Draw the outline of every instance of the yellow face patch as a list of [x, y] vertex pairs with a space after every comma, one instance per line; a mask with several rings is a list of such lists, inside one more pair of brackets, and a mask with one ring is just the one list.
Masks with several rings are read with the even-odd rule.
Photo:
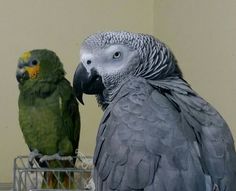
[[25, 62], [28, 62], [30, 57], [31, 57], [31, 53], [28, 51], [29, 52], [24, 52], [20, 58], [22, 60]]
[[39, 64], [36, 65], [32, 67], [25, 67], [25, 70], [28, 72], [30, 79], [35, 79], [37, 76], [39, 72], [40, 68]]

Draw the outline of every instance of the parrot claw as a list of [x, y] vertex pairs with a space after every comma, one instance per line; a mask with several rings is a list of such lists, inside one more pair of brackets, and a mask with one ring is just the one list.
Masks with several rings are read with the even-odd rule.
[[33, 160], [37, 157], [41, 157], [42, 155], [42, 153], [41, 155], [37, 149], [36, 149], [31, 152], [30, 153], [28, 158], [29, 166], [29, 167], [33, 167], [33, 163], [34, 165]]
[[85, 187], [85, 190], [89, 190], [94, 191], [95, 189], [95, 185], [93, 179], [94, 178], [91, 178], [88, 183]]
[[61, 156], [57, 153], [53, 155], [45, 155], [40, 158], [40, 161], [41, 163], [46, 161], [55, 160], [70, 161], [71, 161], [74, 159], [70, 156]]

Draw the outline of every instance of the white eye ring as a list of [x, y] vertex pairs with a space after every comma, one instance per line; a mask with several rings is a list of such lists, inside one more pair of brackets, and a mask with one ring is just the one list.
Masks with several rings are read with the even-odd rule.
[[113, 54], [113, 59], [116, 59], [120, 58], [121, 54], [122, 53], [118, 51]]

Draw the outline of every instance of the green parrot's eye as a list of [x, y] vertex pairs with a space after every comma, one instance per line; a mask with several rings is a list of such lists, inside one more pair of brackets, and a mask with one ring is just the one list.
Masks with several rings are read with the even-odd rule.
[[36, 60], [32, 60], [31, 64], [32, 62], [32, 65], [37, 65], [38, 63], [38, 61]]
[[118, 51], [113, 54], [113, 59], [116, 59], [120, 58], [121, 54], [122, 53]]

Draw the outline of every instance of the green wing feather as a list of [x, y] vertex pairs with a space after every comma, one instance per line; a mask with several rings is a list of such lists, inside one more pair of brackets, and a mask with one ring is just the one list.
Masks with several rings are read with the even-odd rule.
[[[60, 109], [63, 121], [62, 120], [63, 126], [63, 131], [68, 137], [71, 144], [73, 148], [73, 153], [69, 154], [72, 155], [76, 155], [75, 152], [78, 147], [78, 143], [80, 135], [80, 118], [77, 101], [73, 93], [72, 88], [70, 85], [69, 81], [65, 79], [60, 82], [58, 86], [59, 96], [59, 109]], [[64, 143], [63, 148], [67, 145]]]

